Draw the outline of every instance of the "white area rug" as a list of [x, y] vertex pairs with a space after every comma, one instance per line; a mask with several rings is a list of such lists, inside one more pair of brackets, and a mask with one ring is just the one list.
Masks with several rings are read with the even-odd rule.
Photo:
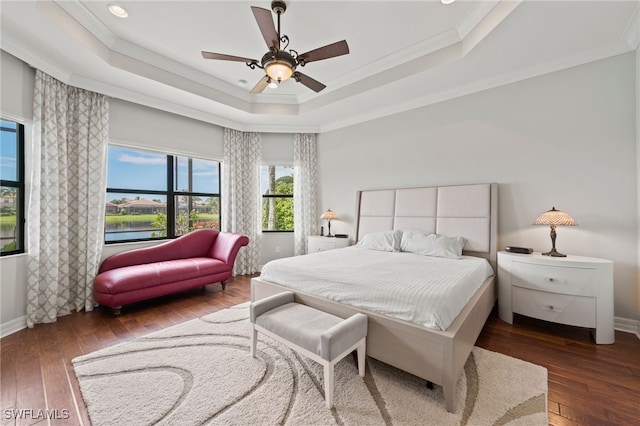
[[359, 377], [354, 357], [348, 356], [336, 365], [334, 407], [331, 411], [324, 406], [321, 366], [260, 335], [257, 358], [251, 358], [248, 351], [250, 327], [247, 302], [116, 346], [73, 359], [73, 363], [93, 426], [142, 425], [332, 425], [493, 425], [497, 424], [528, 425], [547, 425], [547, 371], [543, 367], [475, 347], [457, 384], [456, 413], [446, 412], [441, 388], [427, 389], [425, 381], [367, 357], [366, 378]]

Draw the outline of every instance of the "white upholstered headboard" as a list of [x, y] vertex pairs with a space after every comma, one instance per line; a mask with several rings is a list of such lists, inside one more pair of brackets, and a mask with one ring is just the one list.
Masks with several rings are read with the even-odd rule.
[[468, 239], [463, 253], [487, 258], [496, 271], [497, 241], [497, 200], [498, 184], [482, 184], [357, 191], [357, 216], [356, 241], [360, 240], [366, 233], [390, 230], [418, 230], [453, 236], [462, 236]]

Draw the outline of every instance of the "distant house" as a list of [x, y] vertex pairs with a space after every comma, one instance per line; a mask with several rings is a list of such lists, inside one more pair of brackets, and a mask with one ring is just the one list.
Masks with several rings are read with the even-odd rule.
[[191, 210], [197, 213], [205, 213], [209, 211], [210, 207], [206, 205], [204, 201], [198, 200], [193, 200], [191, 205], [181, 200], [179, 203], [178, 207], [180, 211], [187, 211]]
[[16, 206], [17, 194], [14, 192], [7, 192], [2, 194], [0, 208], [10, 210], [15, 210]]
[[143, 199], [139, 199], [135, 200], [127, 200], [126, 203], [120, 205], [119, 207], [127, 214], [156, 214], [161, 213], [166, 214], [166, 203], [151, 200]]
[[119, 205], [107, 201], [105, 209], [105, 213], [108, 215], [113, 215], [118, 214], [119, 209]]

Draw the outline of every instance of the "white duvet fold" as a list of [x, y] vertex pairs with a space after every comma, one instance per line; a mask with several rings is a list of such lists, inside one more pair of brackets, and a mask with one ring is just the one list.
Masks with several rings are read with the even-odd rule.
[[354, 247], [348, 247], [300, 256], [275, 260], [266, 264], [261, 271], [260, 279], [317, 295], [335, 301], [379, 313], [438, 330], [446, 330], [486, 279], [495, 273], [485, 259], [467, 256], [460, 259], [452, 259], [424, 256], [403, 252], [383, 252]]

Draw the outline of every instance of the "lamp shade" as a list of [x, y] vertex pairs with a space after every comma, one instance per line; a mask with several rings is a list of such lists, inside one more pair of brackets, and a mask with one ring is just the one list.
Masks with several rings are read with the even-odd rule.
[[541, 213], [535, 221], [533, 225], [545, 225], [568, 226], [577, 226], [577, 224], [571, 216], [563, 211], [557, 210], [553, 206], [552, 209]]
[[566, 255], [558, 252], [556, 249], [556, 226], [575, 226], [577, 225], [573, 218], [567, 213], [557, 210], [553, 207], [552, 209], [544, 212], [538, 216], [533, 225], [550, 225], [550, 236], [552, 243], [552, 249], [548, 252], [542, 254], [547, 256], [560, 257], [566, 257]]
[[320, 218], [323, 219], [330, 220], [328, 221], [338, 219], [338, 217], [336, 213], [329, 209], [322, 214]]

